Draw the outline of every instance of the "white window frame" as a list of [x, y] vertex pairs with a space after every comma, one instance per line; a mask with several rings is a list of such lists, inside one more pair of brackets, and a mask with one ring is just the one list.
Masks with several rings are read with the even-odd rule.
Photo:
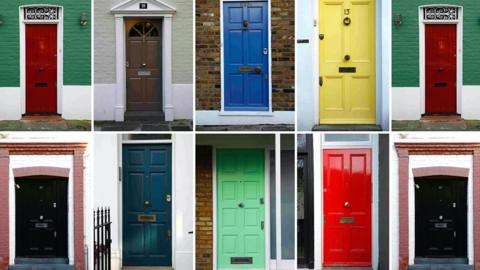
[[[23, 5], [19, 7], [19, 23], [20, 45], [20, 98], [21, 102], [20, 106], [22, 116], [26, 113], [26, 47], [26, 37], [25, 24], [53, 24], [57, 25], [57, 84], [56, 88], [57, 104], [57, 114], [62, 115], [63, 76], [63, 6], [42, 4], [34, 4], [32, 5]], [[25, 20], [24, 13], [24, 9], [29, 7], [54, 7], [58, 8], [58, 20]]]
[[268, 103], [269, 111], [225, 111], [225, 93], [224, 88], [225, 84], [224, 73], [224, 67], [225, 63], [224, 56], [224, 40], [223, 11], [224, 3], [233, 2], [261, 2], [255, 0], [220, 0], [220, 49], [221, 71], [221, 108], [219, 114], [226, 116], [273, 116], [272, 99], [272, 70], [271, 49], [272, 45], [271, 40], [271, 0], [260, 0], [263, 2], [267, 1], [267, 5], [268, 27], [268, 64], [269, 70], [268, 79], [269, 77], [268, 87], [269, 99]]
[[[435, 4], [430, 5], [425, 5], [419, 6], [418, 12], [419, 16], [419, 61], [420, 101], [421, 115], [425, 114], [426, 96], [426, 74], [425, 67], [426, 63], [425, 56], [425, 24], [456, 24], [456, 38], [457, 36], [456, 44], [457, 48], [456, 49], [457, 58], [456, 67], [457, 68], [456, 75], [456, 113], [460, 115], [462, 114], [462, 97], [463, 75], [463, 7], [457, 5]], [[424, 8], [428, 7], [453, 7], [458, 8], [458, 20], [424, 20]]]

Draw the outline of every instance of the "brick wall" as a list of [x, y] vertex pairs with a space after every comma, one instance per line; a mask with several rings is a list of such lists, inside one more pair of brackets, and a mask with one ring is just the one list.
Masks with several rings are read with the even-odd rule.
[[197, 146], [196, 151], [196, 264], [196, 270], [211, 270], [213, 267], [213, 210], [212, 183], [212, 148], [209, 146]]
[[[219, 0], [196, 0], [196, 7], [196, 110], [219, 110], [221, 106], [221, 78], [220, 55], [220, 4]], [[271, 0], [271, 19], [272, 79], [272, 102], [273, 110], [294, 110], [294, 11], [294, 1], [288, 0]]]
[[8, 269], [9, 259], [9, 204], [4, 202], [8, 202], [9, 194], [8, 182], [9, 178], [9, 154], [8, 150], [0, 149], [0, 202], [2, 202], [0, 205], [0, 270]]

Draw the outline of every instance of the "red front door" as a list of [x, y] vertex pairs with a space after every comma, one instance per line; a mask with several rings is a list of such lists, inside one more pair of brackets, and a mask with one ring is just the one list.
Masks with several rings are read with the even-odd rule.
[[324, 150], [323, 154], [324, 210], [324, 266], [371, 266], [371, 204], [372, 200], [371, 169], [371, 149], [338, 149], [336, 150]]
[[426, 104], [425, 112], [428, 114], [457, 114], [456, 104], [457, 102], [456, 93], [457, 82], [456, 73], [456, 25], [452, 24], [425, 24], [425, 65]]
[[28, 24], [25, 26], [26, 38], [26, 114], [47, 113], [57, 113], [57, 26], [54, 24]]

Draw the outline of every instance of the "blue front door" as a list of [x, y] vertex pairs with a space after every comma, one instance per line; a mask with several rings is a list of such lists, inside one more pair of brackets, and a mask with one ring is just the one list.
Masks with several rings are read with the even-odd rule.
[[266, 1], [253, 1], [245, 2], [225, 2], [223, 7], [224, 69], [224, 109], [230, 111], [265, 111], [269, 110], [269, 93], [268, 36], [268, 10]]
[[123, 154], [123, 265], [128, 266], [172, 266], [172, 230], [171, 205], [172, 201], [171, 190], [172, 175], [171, 170], [171, 145], [124, 145]]

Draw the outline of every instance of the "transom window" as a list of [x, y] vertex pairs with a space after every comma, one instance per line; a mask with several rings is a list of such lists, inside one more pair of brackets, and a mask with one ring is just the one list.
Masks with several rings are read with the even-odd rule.
[[446, 6], [441, 7], [436, 6], [438, 7], [424, 7], [423, 10], [424, 16], [424, 20], [433, 21], [454, 21], [458, 20], [459, 16], [459, 9], [458, 7], [454, 7]]
[[29, 21], [55, 21], [59, 20], [59, 7], [45, 7], [39, 6], [41, 7], [25, 7], [24, 10], [24, 20]]
[[132, 27], [129, 32], [129, 36], [132, 37], [157, 37], [159, 36], [159, 32], [158, 30], [152, 23], [148, 22], [139, 22]]

